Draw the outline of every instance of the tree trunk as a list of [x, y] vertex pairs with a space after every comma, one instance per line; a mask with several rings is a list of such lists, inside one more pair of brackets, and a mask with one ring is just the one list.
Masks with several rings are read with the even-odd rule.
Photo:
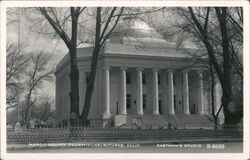
[[72, 18], [72, 33], [71, 42], [71, 46], [69, 50], [70, 58], [70, 68], [71, 70], [70, 74], [71, 92], [69, 93], [70, 99], [70, 121], [71, 125], [77, 125], [79, 122], [79, 82], [79, 73], [77, 63], [77, 29], [78, 15], [74, 15], [73, 12], [71, 16]]
[[31, 107], [31, 95], [32, 91], [31, 89], [27, 96], [26, 107], [27, 107], [25, 111], [25, 118], [24, 116], [25, 124], [26, 128], [29, 128], [29, 118], [30, 120], [29, 115], [29, 111]]
[[88, 125], [89, 124], [88, 119], [88, 115], [91, 105], [91, 100], [94, 88], [94, 86], [96, 74], [97, 67], [98, 55], [100, 51], [101, 47], [100, 42], [101, 44], [101, 37], [100, 39], [101, 31], [101, 7], [97, 7], [96, 22], [96, 29], [95, 40], [95, 44], [91, 60], [91, 70], [89, 80], [87, 83], [87, 88], [86, 90], [84, 107], [83, 108], [81, 117], [81, 121], [84, 125]]
[[77, 118], [79, 114], [79, 72], [77, 66], [77, 60], [76, 53], [76, 49], [73, 49], [73, 51], [71, 50], [70, 60], [71, 62], [70, 69], [71, 67], [70, 78], [71, 88], [71, 92], [69, 93], [70, 99], [70, 104], [71, 108], [70, 113], [71, 125], [75, 125], [79, 122], [77, 122]]
[[219, 65], [218, 61], [216, 59], [215, 52], [210, 44], [207, 34], [206, 30], [202, 27], [200, 23], [197, 19], [193, 11], [192, 7], [188, 7], [192, 19], [195, 25], [199, 31], [202, 37], [202, 40], [207, 49], [209, 56], [211, 59], [211, 61], [221, 83], [223, 94], [221, 101], [222, 102], [225, 118], [225, 124], [230, 124], [235, 123], [235, 113], [229, 111], [229, 105], [232, 101], [231, 79], [230, 73], [231, 67], [231, 62], [229, 50], [228, 27], [227, 29], [227, 12], [226, 7], [218, 8], [220, 7], [215, 7], [216, 13], [220, 26], [221, 34], [222, 38], [223, 58], [223, 71]]
[[210, 61], [209, 63], [210, 67], [211, 83], [211, 100], [212, 114], [214, 122], [214, 129], [216, 130], [218, 127], [218, 123], [217, 118], [218, 118], [215, 113], [214, 98], [215, 94], [214, 96], [214, 88], [215, 84], [214, 81], [214, 77], [213, 68], [211, 60]]
[[223, 123], [227, 124], [225, 125], [234, 123], [234, 113], [231, 113], [228, 108], [228, 107], [231, 101], [232, 103], [231, 79], [230, 73], [231, 67], [231, 62], [230, 55], [228, 34], [227, 21], [227, 10], [225, 7], [219, 8], [216, 7], [216, 12], [220, 25], [222, 39], [223, 55], [223, 68], [224, 76], [223, 80], [224, 87], [222, 88], [223, 90], [223, 94], [222, 99], [223, 109], [225, 117], [225, 122]]
[[214, 122], [214, 129], [217, 130], [218, 128], [218, 117], [217, 116], [213, 116]]
[[93, 53], [91, 65], [91, 70], [89, 80], [87, 83], [87, 87], [85, 97], [85, 102], [81, 117], [81, 122], [86, 125], [88, 125], [88, 119], [87, 121], [89, 110], [90, 110], [91, 102], [91, 98], [93, 93], [95, 80], [97, 67], [98, 55], [100, 51], [100, 47], [96, 46], [93, 52]]

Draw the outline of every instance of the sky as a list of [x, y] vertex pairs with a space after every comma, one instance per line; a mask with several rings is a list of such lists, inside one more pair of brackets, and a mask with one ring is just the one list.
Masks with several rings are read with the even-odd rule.
[[[50, 35], [38, 33], [34, 31], [30, 31], [32, 26], [37, 31], [44, 28], [44, 21], [39, 22], [35, 24], [36, 17], [37, 15], [31, 12], [27, 14], [27, 12], [23, 13], [22, 11], [18, 12], [18, 8], [8, 8], [7, 14], [9, 13], [7, 18], [10, 22], [7, 26], [7, 41], [14, 42], [18, 41], [18, 34], [20, 36], [20, 43], [25, 45], [25, 49], [27, 53], [31, 53], [35, 51], [44, 51], [52, 55], [49, 65], [54, 66], [67, 54], [68, 50], [66, 46], [63, 41], [59, 38], [55, 38], [50, 33]], [[153, 24], [156, 29], [162, 29], [157, 27], [164, 26], [166, 29], [168, 25], [167, 19], [169, 21], [173, 21], [174, 17], [168, 15], [169, 18], [160, 18], [166, 16], [166, 13], [153, 13], [153, 18], [145, 16], [143, 18], [148, 20], [149, 24]], [[43, 86], [39, 90], [39, 94], [48, 94], [51, 96], [55, 96], [55, 82], [51, 83], [45, 82]], [[87, 26], [93, 30], [93, 20], [88, 22]], [[20, 32], [18, 33], [18, 22], [20, 27]], [[20, 13], [20, 20], [18, 21], [18, 13]], [[53, 29], [48, 25], [51, 31], [53, 32]], [[188, 46], [192, 45], [187, 42]], [[34, 21], [30, 20], [32, 17]], [[84, 16], [83, 19], [87, 19]], [[92, 28], [90, 26], [88, 25], [92, 25]], [[39, 28], [37, 29], [35, 27]]]
[[[52, 39], [51, 36], [40, 34], [30, 31], [29, 26], [29, 21], [25, 18], [26, 17], [22, 15], [21, 14], [19, 23], [20, 27], [20, 44], [24, 44], [26, 53], [30, 53], [38, 51], [44, 51], [47, 53], [52, 55], [50, 60], [48, 64], [50, 65], [48, 66], [55, 66], [63, 57], [67, 53], [67, 49], [63, 42], [61, 40], [57, 39]], [[14, 11], [11, 15], [12, 22], [7, 24], [7, 42], [12, 42], [17, 43], [18, 41], [18, 16], [19, 15], [15, 14], [16, 9], [11, 9], [11, 11]], [[43, 84], [38, 91], [39, 96], [40, 95], [44, 95], [46, 94], [50, 96], [55, 96], [55, 82], [44, 82]]]

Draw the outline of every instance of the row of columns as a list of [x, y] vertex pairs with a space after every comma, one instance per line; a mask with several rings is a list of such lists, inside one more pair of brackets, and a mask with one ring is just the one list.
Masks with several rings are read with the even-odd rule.
[[[142, 74], [143, 68], [138, 67], [140, 68], [137, 68], [137, 80], [136, 84], [137, 88], [137, 94], [136, 98], [137, 108], [137, 114], [139, 115], [143, 115], [143, 93]], [[110, 67], [104, 67], [104, 83], [105, 106], [104, 115], [109, 116], [110, 114], [110, 77], [109, 73]], [[126, 93], [126, 71], [127, 67], [121, 67], [121, 90], [120, 95], [121, 93], [121, 99], [120, 114], [126, 115], [127, 114]], [[175, 114], [174, 103], [174, 86], [173, 71], [172, 69], [168, 69], [168, 102], [169, 114]], [[158, 91], [159, 93], [158, 84], [158, 70], [157, 68], [153, 68], [153, 102], [153, 114], [158, 115], [159, 113], [159, 96]], [[184, 114], [190, 114], [189, 107], [189, 92], [188, 71], [184, 69], [183, 74], [183, 96]], [[204, 114], [203, 99], [203, 80], [202, 73], [198, 71], [199, 85], [198, 94], [198, 98], [199, 114]]]

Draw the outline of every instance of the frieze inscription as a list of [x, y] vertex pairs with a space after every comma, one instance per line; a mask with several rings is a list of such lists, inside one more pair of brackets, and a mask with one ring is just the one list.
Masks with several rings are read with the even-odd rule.
[[144, 49], [155, 50], [160, 50], [165, 51], [169, 49], [169, 47], [159, 46], [145, 45], [135, 45], [135, 49], [140, 50], [141, 49], [146, 50]]

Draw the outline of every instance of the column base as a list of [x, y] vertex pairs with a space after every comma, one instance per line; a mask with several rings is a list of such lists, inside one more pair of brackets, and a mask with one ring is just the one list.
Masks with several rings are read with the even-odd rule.
[[203, 110], [201, 110], [199, 111], [198, 112], [199, 115], [204, 115], [205, 113], [205, 111]]
[[137, 115], [143, 115], [145, 113], [141, 112], [137, 112]]
[[103, 115], [103, 119], [110, 119], [111, 118], [111, 114], [109, 113], [104, 113]]
[[168, 108], [168, 114], [175, 115], [175, 110], [173, 105], [169, 105]]
[[156, 115], [159, 115], [159, 112], [155, 112], [152, 114]]
[[120, 115], [127, 115], [127, 112], [121, 112]]
[[175, 112], [174, 111], [170, 111], [169, 114], [174, 115], [175, 115]]
[[184, 112], [184, 114], [189, 115], [190, 115], [190, 112]]

